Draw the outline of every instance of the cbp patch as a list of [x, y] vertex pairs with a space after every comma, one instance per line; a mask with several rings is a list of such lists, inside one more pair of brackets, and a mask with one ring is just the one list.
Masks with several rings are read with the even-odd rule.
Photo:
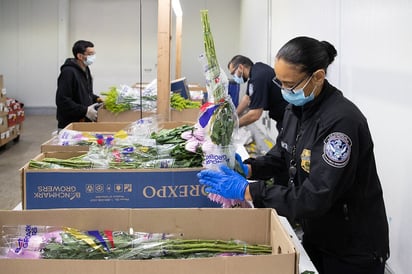
[[339, 132], [334, 132], [327, 136], [324, 141], [324, 147], [322, 156], [326, 163], [334, 167], [338, 168], [342, 168], [346, 166], [350, 158], [351, 151], [351, 147], [352, 143], [350, 138], [346, 134]]

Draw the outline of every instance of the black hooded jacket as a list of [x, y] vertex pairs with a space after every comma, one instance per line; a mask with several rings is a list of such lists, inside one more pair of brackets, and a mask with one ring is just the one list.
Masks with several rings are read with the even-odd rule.
[[388, 225], [381, 185], [378, 177], [373, 150], [373, 143], [366, 119], [358, 108], [342, 95], [340, 91], [325, 81], [322, 91], [314, 100], [301, 107], [289, 105], [285, 111], [282, 129], [272, 150], [264, 156], [246, 160], [252, 167], [252, 179], [266, 179], [277, 176], [289, 172], [290, 166], [296, 163], [296, 171], [292, 181], [283, 185], [276, 184], [268, 188], [263, 181], [250, 184], [250, 191], [255, 207], [274, 207], [280, 215], [299, 220], [304, 232], [303, 242], [316, 246], [318, 249], [346, 260], [359, 263], [376, 260], [386, 260], [389, 255]]
[[56, 117], [58, 122], [58, 128], [63, 128], [72, 122], [87, 121], [91, 121], [86, 118], [87, 108], [92, 104], [97, 102], [98, 96], [93, 93], [93, 82], [89, 67], [87, 65], [85, 70], [82, 69], [74, 58], [68, 58], [61, 67], [57, 83], [56, 101], [57, 111]]

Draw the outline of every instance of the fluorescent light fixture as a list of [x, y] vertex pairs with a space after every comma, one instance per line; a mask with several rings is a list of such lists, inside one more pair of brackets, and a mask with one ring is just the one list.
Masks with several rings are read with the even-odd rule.
[[176, 17], [177, 16], [182, 16], [183, 14], [182, 9], [180, 4], [180, 0], [172, 0], [172, 7], [174, 11]]

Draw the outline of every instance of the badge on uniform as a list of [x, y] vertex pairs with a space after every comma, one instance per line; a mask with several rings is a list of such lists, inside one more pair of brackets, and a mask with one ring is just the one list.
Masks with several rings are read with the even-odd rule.
[[307, 149], [304, 149], [301, 154], [301, 166], [304, 171], [308, 173], [310, 172], [310, 164], [311, 150]]
[[339, 132], [335, 132], [330, 134], [325, 138], [324, 143], [323, 155], [322, 156], [326, 163], [334, 167], [338, 168], [342, 168], [346, 166], [350, 158], [351, 151], [351, 147], [352, 143], [350, 138], [346, 134]]

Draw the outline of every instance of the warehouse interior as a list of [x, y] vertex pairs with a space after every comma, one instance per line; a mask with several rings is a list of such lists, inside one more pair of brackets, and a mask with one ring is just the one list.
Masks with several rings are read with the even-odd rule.
[[[412, 206], [408, 196], [410, 189], [408, 167], [409, 157], [412, 153], [411, 147], [394, 139], [405, 139], [412, 134], [412, 125], [409, 120], [412, 114], [409, 102], [412, 96], [409, 80], [412, 76], [410, 68], [412, 40], [409, 29], [412, 22], [412, 2], [408, 0], [385, 1], [381, 0], [317, 0], [308, 2], [276, 0], [180, 0], [183, 13], [181, 44], [182, 55], [180, 59], [176, 59], [176, 19], [172, 14], [170, 22], [170, 80], [177, 78], [178, 73], [190, 83], [204, 85], [204, 79], [198, 57], [203, 51], [202, 31], [199, 10], [208, 9], [219, 64], [228, 75], [227, 63], [235, 53], [250, 57], [255, 62], [263, 62], [273, 66], [275, 55], [278, 49], [291, 38], [302, 35], [309, 36], [332, 43], [338, 51], [337, 60], [329, 67], [327, 78], [361, 109], [367, 118], [373, 138], [376, 160], [384, 195], [389, 224], [391, 256], [387, 263], [387, 273], [408, 273], [412, 266], [408, 256], [412, 241], [407, 236], [412, 227], [412, 217], [408, 213]], [[56, 83], [60, 67], [66, 58], [71, 56], [71, 45], [78, 39], [91, 40], [95, 45], [97, 58], [91, 69], [94, 80], [95, 93], [105, 92], [113, 86], [149, 83], [159, 75], [158, 54], [159, 25], [158, 10], [162, 1], [142, 0], [99, 1], [95, 0], [0, 0], [0, 70], [7, 96], [16, 99], [24, 104], [25, 116], [19, 140], [0, 148], [0, 192], [1, 196], [0, 209], [10, 210], [17, 206], [21, 198], [19, 168], [40, 152], [40, 145], [50, 138], [57, 128], [55, 99]], [[277, 134], [274, 124], [266, 113], [251, 129], [254, 134], [273, 142]], [[267, 148], [263, 145], [258, 149], [263, 153]]]

